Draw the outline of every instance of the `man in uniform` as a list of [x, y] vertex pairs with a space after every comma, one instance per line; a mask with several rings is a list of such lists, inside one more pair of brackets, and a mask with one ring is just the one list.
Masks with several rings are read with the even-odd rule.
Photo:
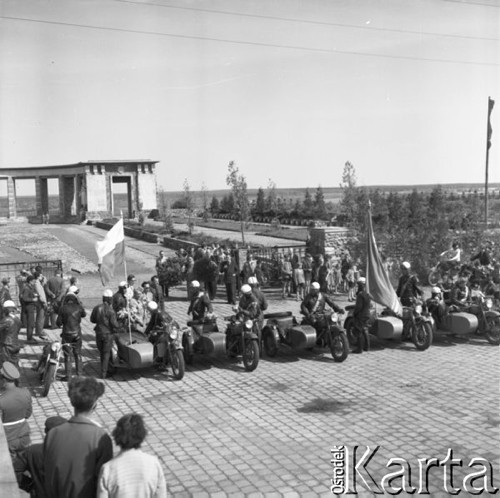
[[202, 320], [208, 315], [213, 314], [213, 308], [210, 300], [207, 294], [201, 289], [200, 284], [197, 280], [193, 280], [191, 283], [192, 290], [193, 289], [191, 301], [187, 313], [192, 314], [193, 320]]
[[48, 339], [44, 332], [45, 322], [45, 318], [47, 310], [48, 304], [47, 297], [45, 291], [45, 287], [47, 280], [45, 276], [42, 271], [43, 271], [41, 266], [35, 266], [34, 278], [35, 276], [34, 285], [35, 289], [38, 295], [38, 300], [36, 304], [36, 316], [35, 323], [36, 335], [42, 338]]
[[17, 480], [21, 483], [23, 468], [23, 464], [20, 458], [21, 453], [31, 444], [29, 424], [26, 419], [30, 417], [32, 413], [32, 402], [31, 395], [28, 389], [16, 387], [16, 384], [20, 376], [18, 369], [11, 362], [4, 362], [0, 370], [0, 380], [2, 385], [0, 395], [0, 417], [5, 433]]
[[21, 327], [21, 321], [14, 313], [16, 308], [14, 302], [10, 300], [8, 300], [3, 303], [3, 317], [0, 321], [0, 367], [6, 360], [18, 367], [18, 354], [21, 348], [20, 347], [18, 338]]
[[112, 306], [117, 316], [118, 321], [121, 327], [125, 322], [127, 314], [127, 282], [123, 281], [119, 285], [117, 292], [113, 295], [112, 300]]
[[0, 294], [0, 319], [2, 318], [3, 314], [3, 305], [6, 301], [10, 301], [12, 299], [11, 297], [9, 288], [10, 284], [10, 278], [8, 277], [3, 277], [1, 281]]
[[438, 328], [443, 321], [446, 314], [446, 306], [443, 299], [441, 287], [434, 286], [431, 290], [431, 297], [426, 300], [426, 305], [428, 310], [431, 315], [435, 320]]
[[57, 270], [55, 275], [49, 278], [45, 286], [45, 291], [48, 302], [48, 306], [49, 322], [51, 329], [56, 329], [56, 321], [58, 309], [61, 300], [64, 293], [64, 282], [61, 271]]
[[101, 368], [101, 378], [105, 379], [108, 374], [109, 363], [113, 341], [113, 335], [119, 331], [119, 326], [115, 312], [112, 307], [112, 301], [113, 293], [110, 289], [106, 289], [103, 293], [102, 300], [103, 302], [93, 308], [90, 319], [91, 323], [96, 324], [94, 330], [96, 334], [96, 343], [100, 354]]
[[[71, 346], [72, 352], [75, 362], [75, 371], [77, 376], [81, 374], [82, 360], [81, 354], [82, 340], [81, 319], [86, 316], [86, 312], [76, 296], [77, 288], [72, 286], [66, 295], [58, 315], [56, 325], [62, 328], [61, 338], [63, 346], [66, 344]], [[69, 354], [68, 347], [63, 347], [65, 363], [66, 376], [69, 381], [72, 359]]]
[[398, 285], [396, 293], [400, 299], [403, 306], [412, 306], [417, 298], [422, 296], [423, 294], [422, 290], [418, 286], [418, 278], [414, 275], [410, 273], [411, 266], [410, 263], [405, 261], [400, 265], [402, 275], [399, 279]]
[[226, 288], [227, 301], [229, 305], [230, 304], [234, 305], [236, 300], [236, 294], [237, 274], [238, 272], [237, 268], [236, 263], [233, 259], [229, 251], [224, 262], [222, 262], [221, 266], [221, 270]]
[[[39, 295], [35, 287], [35, 282], [36, 280], [34, 275], [28, 275], [27, 278], [26, 283], [23, 288], [20, 298], [24, 305], [26, 317], [27, 340], [32, 342], [34, 332], [38, 308], [42, 305], [39, 300]], [[38, 336], [43, 340], [49, 340], [45, 334]]]
[[253, 276], [248, 278], [248, 284], [252, 288], [252, 293], [258, 301], [260, 311], [259, 318], [259, 324], [261, 330], [264, 323], [264, 312], [268, 307], [268, 303], [264, 293], [260, 290], [257, 277]]
[[321, 292], [320, 291], [320, 284], [312, 281], [310, 291], [301, 303], [301, 312], [312, 325], [315, 321], [314, 318], [314, 314], [324, 312], [325, 306], [327, 303], [336, 313], [344, 313], [343, 309], [334, 303], [334, 301], [327, 295]]
[[369, 350], [369, 341], [368, 330], [370, 315], [371, 298], [366, 291], [366, 280], [364, 277], [360, 277], [357, 282], [357, 288], [356, 299], [353, 312], [353, 317], [354, 329], [358, 339], [358, 347], [352, 352], [357, 353], [361, 353]]

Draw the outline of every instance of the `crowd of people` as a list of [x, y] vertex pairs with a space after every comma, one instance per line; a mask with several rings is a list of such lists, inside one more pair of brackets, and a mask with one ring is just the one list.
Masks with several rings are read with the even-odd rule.
[[19, 486], [33, 497], [44, 498], [130, 498], [144, 497], [167, 498], [167, 487], [162, 467], [157, 457], [145, 453], [140, 449], [147, 435], [145, 424], [141, 415], [134, 413], [123, 415], [117, 422], [112, 432], [112, 436], [119, 451], [114, 457], [111, 437], [95, 418], [99, 400], [104, 395], [105, 385], [93, 377], [73, 376], [68, 383], [68, 396], [74, 415], [67, 419], [56, 414], [47, 418], [45, 422], [45, 435], [42, 443], [31, 444], [29, 420], [33, 413], [31, 394], [27, 388], [18, 387], [20, 373], [14, 364], [5, 361], [0, 369], [0, 379], [2, 390], [0, 398], [0, 413], [14, 469]]

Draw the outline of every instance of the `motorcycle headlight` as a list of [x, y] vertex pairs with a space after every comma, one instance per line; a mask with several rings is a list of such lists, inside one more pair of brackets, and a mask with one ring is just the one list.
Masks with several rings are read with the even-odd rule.
[[333, 323], [337, 323], [338, 319], [338, 314], [336, 313], [332, 313], [330, 318]]
[[172, 328], [169, 333], [170, 338], [173, 340], [177, 339], [178, 335], [178, 330], [176, 328]]
[[253, 321], [252, 320], [249, 320], [245, 321], [245, 327], [247, 330], [251, 330], [253, 325]]
[[414, 309], [415, 313], [420, 314], [422, 313], [422, 305], [416, 305]]
[[486, 308], [489, 310], [492, 309], [493, 305], [493, 300], [491, 298], [487, 298], [485, 301]]
[[53, 342], [50, 347], [53, 352], [56, 352], [60, 347], [60, 343], [58, 342]]

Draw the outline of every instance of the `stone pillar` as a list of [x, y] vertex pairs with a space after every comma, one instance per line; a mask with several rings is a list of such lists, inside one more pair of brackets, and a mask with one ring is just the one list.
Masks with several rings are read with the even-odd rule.
[[7, 185], [8, 207], [8, 218], [15, 218], [17, 215], [16, 194], [15, 181], [13, 177], [7, 177]]
[[138, 204], [142, 203], [142, 211], [149, 211], [157, 208], [157, 192], [156, 179], [153, 168], [144, 168], [139, 165], [137, 169], [137, 200]]
[[49, 209], [48, 188], [48, 182], [47, 178], [37, 177], [35, 179], [36, 205], [36, 210], [37, 216], [41, 216], [45, 213], [48, 213]]
[[64, 177], [59, 175], [58, 179], [59, 191], [59, 216], [64, 217], [65, 209], [65, 197], [64, 193], [65, 189], [64, 182]]

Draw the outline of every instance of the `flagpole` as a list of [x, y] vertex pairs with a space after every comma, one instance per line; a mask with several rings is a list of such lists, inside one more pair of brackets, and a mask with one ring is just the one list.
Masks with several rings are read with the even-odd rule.
[[[131, 323], [130, 305], [128, 296], [126, 296], [127, 308], [128, 320], [129, 340], [129, 344], [132, 344]], [[126, 245], [124, 242], [123, 247], [123, 261], [124, 265], [125, 281], [129, 282], [128, 281], [127, 279], [128, 273], [127, 274], [126, 254]], [[120, 213], [122, 221], [123, 221], [123, 213], [121, 210]]]
[[488, 98], [488, 103], [487, 126], [487, 134], [486, 149], [485, 172], [485, 216], [484, 220], [485, 224], [485, 229], [489, 228], [488, 227], [488, 192], [489, 170], [489, 150], [491, 146], [491, 135], [492, 131], [491, 129], [490, 118], [492, 110], [493, 110], [494, 102], [489, 96]]

